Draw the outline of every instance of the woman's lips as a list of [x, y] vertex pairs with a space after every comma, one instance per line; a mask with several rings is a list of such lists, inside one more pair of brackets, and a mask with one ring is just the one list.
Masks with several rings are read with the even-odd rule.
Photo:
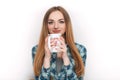
[[59, 30], [53, 30], [54, 33], [59, 33], [61, 31]]

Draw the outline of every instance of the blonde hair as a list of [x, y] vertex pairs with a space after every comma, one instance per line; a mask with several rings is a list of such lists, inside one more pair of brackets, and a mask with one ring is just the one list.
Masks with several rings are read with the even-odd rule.
[[48, 26], [47, 28], [48, 22], [48, 18], [50, 14], [54, 11], [59, 11], [63, 14], [65, 21], [66, 26], [66, 30], [65, 35], [64, 33], [66, 43], [69, 45], [71, 52], [71, 54], [73, 58], [75, 61], [75, 72], [77, 75], [78, 76], [82, 76], [80, 75], [84, 74], [84, 65], [81, 57], [79, 51], [78, 53], [78, 48], [77, 50], [76, 46], [74, 42], [74, 39], [73, 34], [71, 21], [69, 16], [66, 10], [60, 6], [56, 6], [58, 7], [53, 7], [48, 10], [45, 15], [43, 21], [41, 32], [38, 46], [36, 54], [34, 60], [34, 72], [35, 76], [39, 76], [43, 63], [43, 61], [45, 53], [44, 47], [45, 45], [45, 39], [48, 35], [49, 31], [48, 33]]

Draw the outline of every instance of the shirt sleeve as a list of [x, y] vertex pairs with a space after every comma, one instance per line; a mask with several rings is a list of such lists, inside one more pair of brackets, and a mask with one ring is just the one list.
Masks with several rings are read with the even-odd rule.
[[66, 66], [64, 64], [64, 69], [66, 76], [66, 80], [78, 80], [77, 77], [76, 73], [73, 71], [73, 66], [70, 62], [70, 64]]
[[[75, 63], [74, 62], [73, 58], [70, 56], [69, 55], [70, 63], [70, 64], [66, 66], [64, 66], [64, 70], [66, 75], [66, 79], [69, 80], [83, 80], [83, 77], [82, 76], [78, 77], [77, 77], [76, 73], [75, 73], [73, 68]], [[86, 51], [87, 53], [86, 48], [82, 45], [76, 45], [81, 56], [84, 64], [85, 66], [86, 58]]]
[[[84, 65], [85, 67], [86, 63], [87, 53], [87, 49], [84, 47], [86, 46], [80, 45], [78, 43], [77, 47], [80, 54], [82, 58]], [[83, 80], [83, 76], [79, 76], [81, 77], [78, 77], [78, 80]]]
[[40, 75], [39, 78], [41, 80], [50, 80], [50, 68], [44, 68], [42, 65], [42, 70]]
[[32, 48], [32, 63], [34, 63], [34, 59], [37, 49], [37, 45], [33, 47]]
[[[50, 68], [45, 68], [42, 66], [41, 72], [39, 76], [35, 76], [35, 80], [49, 80], [50, 78]], [[32, 50], [32, 61], [34, 65], [34, 59], [37, 49], [37, 45], [33, 47]]]
[[80, 45], [79, 49], [78, 49], [82, 58], [84, 64], [85, 66], [87, 56], [87, 52], [86, 48], [82, 45]]

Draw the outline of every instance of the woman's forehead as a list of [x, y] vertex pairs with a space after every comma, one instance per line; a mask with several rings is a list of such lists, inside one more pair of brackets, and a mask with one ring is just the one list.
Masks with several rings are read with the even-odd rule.
[[49, 19], [53, 20], [64, 19], [64, 18], [63, 14], [59, 11], [55, 11], [53, 12], [49, 15], [48, 20], [51, 20]]

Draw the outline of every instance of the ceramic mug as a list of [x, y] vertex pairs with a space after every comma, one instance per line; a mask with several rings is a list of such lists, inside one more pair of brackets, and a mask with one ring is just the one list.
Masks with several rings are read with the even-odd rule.
[[[49, 34], [48, 41], [48, 47], [51, 53], [52, 52], [59, 52], [55, 49], [58, 48], [60, 47], [56, 45], [59, 45], [61, 43], [56, 39], [59, 38], [60, 38], [61, 34]], [[52, 40], [53, 38], [55, 42], [55, 46], [52, 47], [50, 43], [51, 38]]]

